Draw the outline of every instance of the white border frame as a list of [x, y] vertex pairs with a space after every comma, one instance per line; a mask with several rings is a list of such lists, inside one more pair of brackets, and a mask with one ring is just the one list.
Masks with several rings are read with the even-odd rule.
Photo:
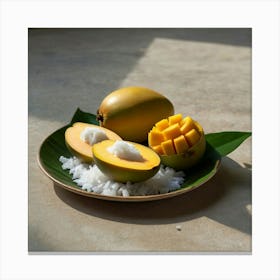
[[[159, 279], [280, 279], [279, 259], [279, 209], [279, 154], [279, 48], [279, 4], [278, 0], [256, 1], [149, 1], [15, 1], [0, 1], [1, 5], [1, 104], [1, 182], [0, 205], [1, 209], [0, 270], [1, 279]], [[253, 27], [253, 244], [252, 255], [132, 255], [111, 256], [97, 255], [28, 255], [27, 240], [27, 140], [28, 97], [27, 76], [27, 27], [111, 27]], [[15, 177], [10, 167], [14, 165], [17, 158], [19, 173], [14, 181], [10, 179]], [[16, 132], [23, 136], [19, 141]]]

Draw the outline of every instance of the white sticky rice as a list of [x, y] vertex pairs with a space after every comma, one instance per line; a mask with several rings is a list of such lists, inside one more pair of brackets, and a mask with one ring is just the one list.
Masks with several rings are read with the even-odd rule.
[[135, 146], [130, 143], [126, 142], [127, 141], [118, 140], [111, 146], [107, 148], [108, 151], [119, 158], [131, 161], [144, 161], [144, 159], [141, 154], [135, 147]]
[[75, 157], [67, 158], [62, 156], [58, 159], [62, 164], [64, 170], [68, 169], [73, 181], [84, 190], [104, 195], [117, 196], [136, 196], [153, 195], [167, 193], [179, 189], [184, 181], [185, 174], [181, 171], [177, 172], [172, 168], [161, 166], [158, 172], [151, 178], [145, 181], [137, 183], [121, 183], [110, 180], [106, 175], [102, 173], [96, 165], [89, 165], [81, 162]]
[[97, 128], [87, 127], [81, 132], [80, 136], [81, 140], [82, 140], [92, 146], [92, 145], [102, 141], [108, 139], [107, 135], [106, 134], [103, 130]]

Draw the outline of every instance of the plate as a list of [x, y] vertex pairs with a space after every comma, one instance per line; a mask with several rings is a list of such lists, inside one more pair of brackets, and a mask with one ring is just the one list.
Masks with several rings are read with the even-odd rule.
[[59, 186], [67, 190], [78, 194], [84, 196], [105, 200], [127, 202], [140, 202], [164, 199], [180, 195], [193, 190], [203, 185], [215, 175], [220, 165], [221, 157], [207, 142], [206, 151], [200, 163], [193, 168], [188, 170], [186, 173], [186, 178], [180, 189], [164, 194], [141, 196], [131, 196], [127, 197], [119, 196], [108, 196], [82, 190], [77, 184], [72, 181], [72, 178], [68, 171], [62, 169], [59, 159], [60, 156], [68, 157], [72, 157], [65, 144], [64, 134], [66, 129], [71, 125], [67, 125], [59, 129], [46, 138], [41, 145], [38, 154], [38, 162], [41, 169], [51, 180]]

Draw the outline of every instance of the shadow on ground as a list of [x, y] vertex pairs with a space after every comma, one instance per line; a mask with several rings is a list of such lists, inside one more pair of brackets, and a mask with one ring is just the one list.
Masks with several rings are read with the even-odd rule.
[[[151, 43], [157, 38], [206, 42], [251, 47], [251, 28], [148, 28], [122, 28], [104, 29], [100, 28], [94, 29], [60, 29], [56, 28], [50, 29], [38, 29], [29, 29], [28, 38], [28, 109], [29, 115], [37, 118], [64, 122], [69, 119], [78, 106], [89, 112], [95, 113], [102, 99], [109, 93], [118, 88], [121, 83], [134, 68], [137, 63], [143, 56]], [[159, 60], [167, 59], [159, 54]]]
[[70, 206], [86, 214], [123, 223], [140, 224], [160, 224], [177, 223], [199, 218], [205, 216], [218, 222], [251, 235], [251, 216], [246, 207], [251, 204], [251, 170], [242, 167], [232, 160], [227, 157], [223, 159], [219, 172], [211, 180], [199, 188], [185, 194], [176, 197], [158, 201], [126, 203], [105, 201], [81, 196], [63, 189], [54, 184], [54, 190], [60, 199]]

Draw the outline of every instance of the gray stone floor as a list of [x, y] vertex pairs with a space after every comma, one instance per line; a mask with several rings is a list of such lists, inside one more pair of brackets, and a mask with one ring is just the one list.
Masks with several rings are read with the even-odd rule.
[[[28, 60], [29, 86], [29, 124], [29, 210], [28, 247], [31, 252], [49, 251], [76, 252], [245, 252], [251, 252], [251, 139], [246, 140], [239, 148], [223, 160], [220, 170], [212, 180], [196, 190], [168, 200], [130, 204], [104, 201], [83, 197], [69, 192], [53, 184], [41, 171], [37, 163], [37, 154], [42, 141], [54, 131], [68, 123], [78, 106], [85, 111], [95, 113], [103, 98], [112, 91], [123, 86], [136, 85], [152, 88], [168, 97], [173, 103], [177, 113], [191, 116], [200, 122], [207, 133], [227, 130], [251, 131], [251, 29], [29, 29], [29, 56]], [[181, 231], [177, 230], [176, 226], [181, 226]]]

